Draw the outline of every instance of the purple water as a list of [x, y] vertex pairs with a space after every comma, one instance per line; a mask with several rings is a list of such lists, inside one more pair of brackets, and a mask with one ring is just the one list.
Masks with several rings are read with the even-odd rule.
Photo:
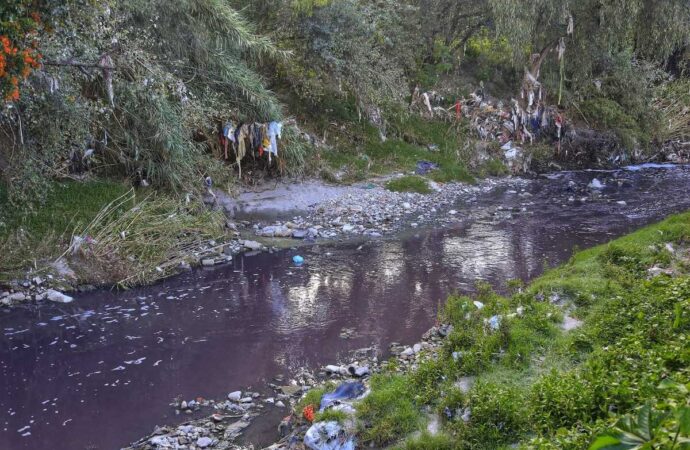
[[[617, 172], [556, 173], [553, 178], [519, 182], [479, 197], [475, 203], [457, 205], [459, 222], [442, 228], [418, 230], [399, 237], [362, 242], [334, 243], [253, 256], [238, 256], [233, 263], [182, 275], [150, 287], [121, 292], [102, 290], [78, 296], [73, 304], [32, 306], [0, 311], [0, 450], [117, 449], [151, 432], [156, 424], [180, 423], [189, 416], [176, 416], [169, 404], [178, 394], [185, 398], [222, 398], [230, 391], [252, 387], [259, 391], [277, 373], [288, 374], [303, 365], [315, 367], [332, 362], [354, 349], [378, 344], [384, 350], [391, 341], [414, 343], [435, 321], [439, 304], [451, 291], [471, 292], [479, 279], [502, 289], [509, 279], [529, 280], [540, 274], [546, 264], [564, 262], [575, 247], [590, 247], [689, 207], [690, 170], [680, 168]], [[595, 176], [605, 183], [607, 199], [568, 202], [568, 197], [582, 198], [586, 184]], [[250, 429], [248, 439], [263, 444], [275, 438], [275, 423]], [[345, 341], [339, 335], [343, 328], [355, 328], [357, 337]], [[298, 252], [307, 262], [296, 268], [290, 260]], [[498, 205], [527, 212], [495, 213]], [[575, 193], [567, 187], [570, 179], [578, 185]], [[531, 196], [518, 194], [524, 188]]]

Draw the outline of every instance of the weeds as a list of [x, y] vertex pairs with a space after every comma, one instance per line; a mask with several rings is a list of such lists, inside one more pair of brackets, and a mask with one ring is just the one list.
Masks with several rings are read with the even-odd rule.
[[387, 190], [398, 192], [414, 192], [424, 194], [430, 193], [431, 190], [426, 179], [417, 175], [413, 176], [405, 176], [393, 179], [387, 182], [385, 186]]

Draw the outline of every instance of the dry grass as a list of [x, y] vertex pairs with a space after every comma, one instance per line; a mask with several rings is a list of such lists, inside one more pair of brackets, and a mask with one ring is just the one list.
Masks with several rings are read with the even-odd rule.
[[[134, 191], [130, 190], [104, 207], [90, 223], [72, 237], [69, 247], [62, 255], [76, 261], [79, 266], [108, 270], [111, 282], [125, 287], [137, 284], [149, 283], [174, 273], [181, 262], [189, 260], [194, 252], [207, 245], [210, 240], [222, 238], [224, 234], [224, 216], [219, 212], [209, 211], [201, 205], [181, 205], [175, 200], [165, 197], [149, 197], [137, 201]], [[96, 274], [90, 274], [91, 278], [98, 278]]]

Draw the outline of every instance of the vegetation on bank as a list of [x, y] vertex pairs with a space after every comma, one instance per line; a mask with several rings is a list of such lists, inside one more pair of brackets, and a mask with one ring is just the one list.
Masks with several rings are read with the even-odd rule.
[[[494, 293], [488, 286], [480, 285], [476, 298], [450, 296], [442, 312], [442, 319], [454, 326], [438, 357], [426, 359], [410, 372], [399, 375], [394, 359], [385, 371], [371, 378], [371, 394], [356, 405], [359, 425], [358, 437], [360, 444], [411, 449], [487, 449], [515, 447], [529, 449], [579, 449], [686, 448], [690, 440], [690, 353], [688, 343], [690, 336], [690, 213], [684, 213], [599, 247], [576, 253], [569, 262], [546, 273], [526, 287], [511, 283], [514, 293], [507, 297]], [[430, 412], [442, 417], [440, 433], [415, 435], [415, 430], [426, 430], [425, 418]], [[565, 318], [581, 320], [580, 326], [565, 331], [562, 327]], [[473, 380], [468, 391], [457, 381]], [[674, 274], [650, 276], [656, 270]]]
[[[484, 83], [484, 93], [507, 101], [518, 96], [524, 69], [540, 52], [546, 56], [537, 73], [548, 104], [564, 108], [569, 121], [616, 131], [627, 150], [643, 149], [650, 141], [661, 145], [687, 133], [683, 101], [683, 85], [668, 87], [687, 79], [689, 35], [687, 6], [683, 0], [660, 2], [635, 1], [602, 5], [594, 0], [567, 4], [554, 0], [523, 2], [419, 0], [369, 2], [357, 0], [303, 0], [286, 2], [230, 0], [178, 1], [120, 0], [106, 3], [83, 0], [21, 0], [0, 8], [0, 92], [4, 106], [0, 113], [0, 167], [4, 184], [14, 205], [28, 208], [45, 202], [53, 180], [115, 177], [136, 185], [144, 182], [179, 197], [201, 189], [202, 181], [209, 174], [224, 189], [235, 183], [236, 163], [221, 160], [217, 132], [226, 120], [259, 121], [290, 119], [277, 165], [245, 157], [245, 183], [262, 176], [315, 174], [346, 181], [410, 168], [409, 160], [423, 158], [441, 164], [436, 181], [467, 179], [477, 136], [466, 120], [460, 127], [421, 118], [408, 109], [412, 89], [437, 92], [435, 104], [446, 109]], [[440, 150], [426, 155], [429, 144]]]
[[51, 263], [61, 257], [65, 257], [71, 271], [65, 287], [83, 284], [118, 284], [125, 286], [151, 282], [174, 273], [182, 262], [187, 262], [193, 251], [205, 246], [208, 241], [225, 237], [225, 216], [220, 212], [209, 211], [202, 203], [192, 202], [186, 205], [173, 198], [146, 190], [136, 192], [124, 183], [97, 181], [83, 183], [70, 181], [55, 184], [48, 195], [45, 206], [34, 211], [27, 211], [11, 206], [5, 190], [0, 188], [0, 208], [3, 212], [0, 222], [0, 283], [23, 278], [25, 269], [32, 268], [33, 276], [59, 272]]

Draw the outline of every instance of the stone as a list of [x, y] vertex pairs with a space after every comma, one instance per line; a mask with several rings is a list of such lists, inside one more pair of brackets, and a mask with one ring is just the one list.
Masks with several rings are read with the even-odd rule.
[[231, 424], [226, 428], [224, 436], [225, 438], [230, 440], [234, 439], [240, 435], [244, 429], [250, 425], [249, 421], [241, 419]]
[[248, 240], [244, 240], [243, 242], [243, 246], [248, 249], [250, 250], [257, 251], [262, 249], [263, 245], [260, 243], [256, 241]]
[[213, 439], [212, 439], [208, 437], [201, 437], [197, 439], [196, 444], [199, 448], [205, 448], [211, 446], [213, 443]]
[[453, 209], [452, 209], [448, 211], [448, 214], [451, 215], [456, 215], [457, 213], [457, 211]]
[[414, 355], [414, 351], [411, 347], [407, 347], [406, 349], [401, 352], [400, 356], [404, 358], [409, 358], [413, 356]]
[[302, 391], [302, 389], [300, 386], [292, 385], [288, 385], [286, 386], [281, 386], [280, 389], [285, 395], [292, 396]]
[[422, 349], [422, 347], [420, 343], [415, 343], [413, 347], [413, 351], [415, 354], [420, 352]]
[[342, 231], [348, 233], [353, 231], [354, 230], [354, 226], [350, 224], [346, 224], [342, 226]]
[[207, 267], [215, 265], [215, 260], [211, 258], [205, 258], [201, 260], [202, 267], [203, 266]]
[[253, 400], [252, 397], [244, 397], [239, 400], [239, 403], [252, 403]]
[[363, 366], [361, 367], [357, 367], [354, 371], [354, 375], [359, 378], [367, 376], [370, 374], [370, 370], [368, 366]]
[[49, 289], [46, 293], [46, 298], [51, 301], [58, 303], [69, 303], [73, 301], [73, 298], [55, 290], [51, 289]]
[[280, 400], [275, 403], [275, 405], [276, 407], [283, 408], [285, 407], [285, 404], [281, 401]]
[[236, 391], [229, 393], [227, 396], [228, 399], [232, 401], [240, 401], [240, 400], [242, 397], [242, 392], [240, 391]]
[[347, 373], [347, 369], [343, 367], [335, 365], [328, 365], [323, 369], [325, 370], [327, 374], [338, 374], [342, 375], [345, 373]]
[[26, 300], [26, 295], [22, 292], [15, 292], [17, 293], [10, 294], [8, 297], [9, 301], [14, 302], [18, 302]]
[[403, 202], [402, 205], [403, 208], [407, 210], [411, 209], [412, 206], [411, 205], [409, 202]]
[[308, 230], [301, 229], [297, 229], [293, 231], [292, 236], [293, 238], [298, 239], [305, 239], [308, 235], [309, 234]]

